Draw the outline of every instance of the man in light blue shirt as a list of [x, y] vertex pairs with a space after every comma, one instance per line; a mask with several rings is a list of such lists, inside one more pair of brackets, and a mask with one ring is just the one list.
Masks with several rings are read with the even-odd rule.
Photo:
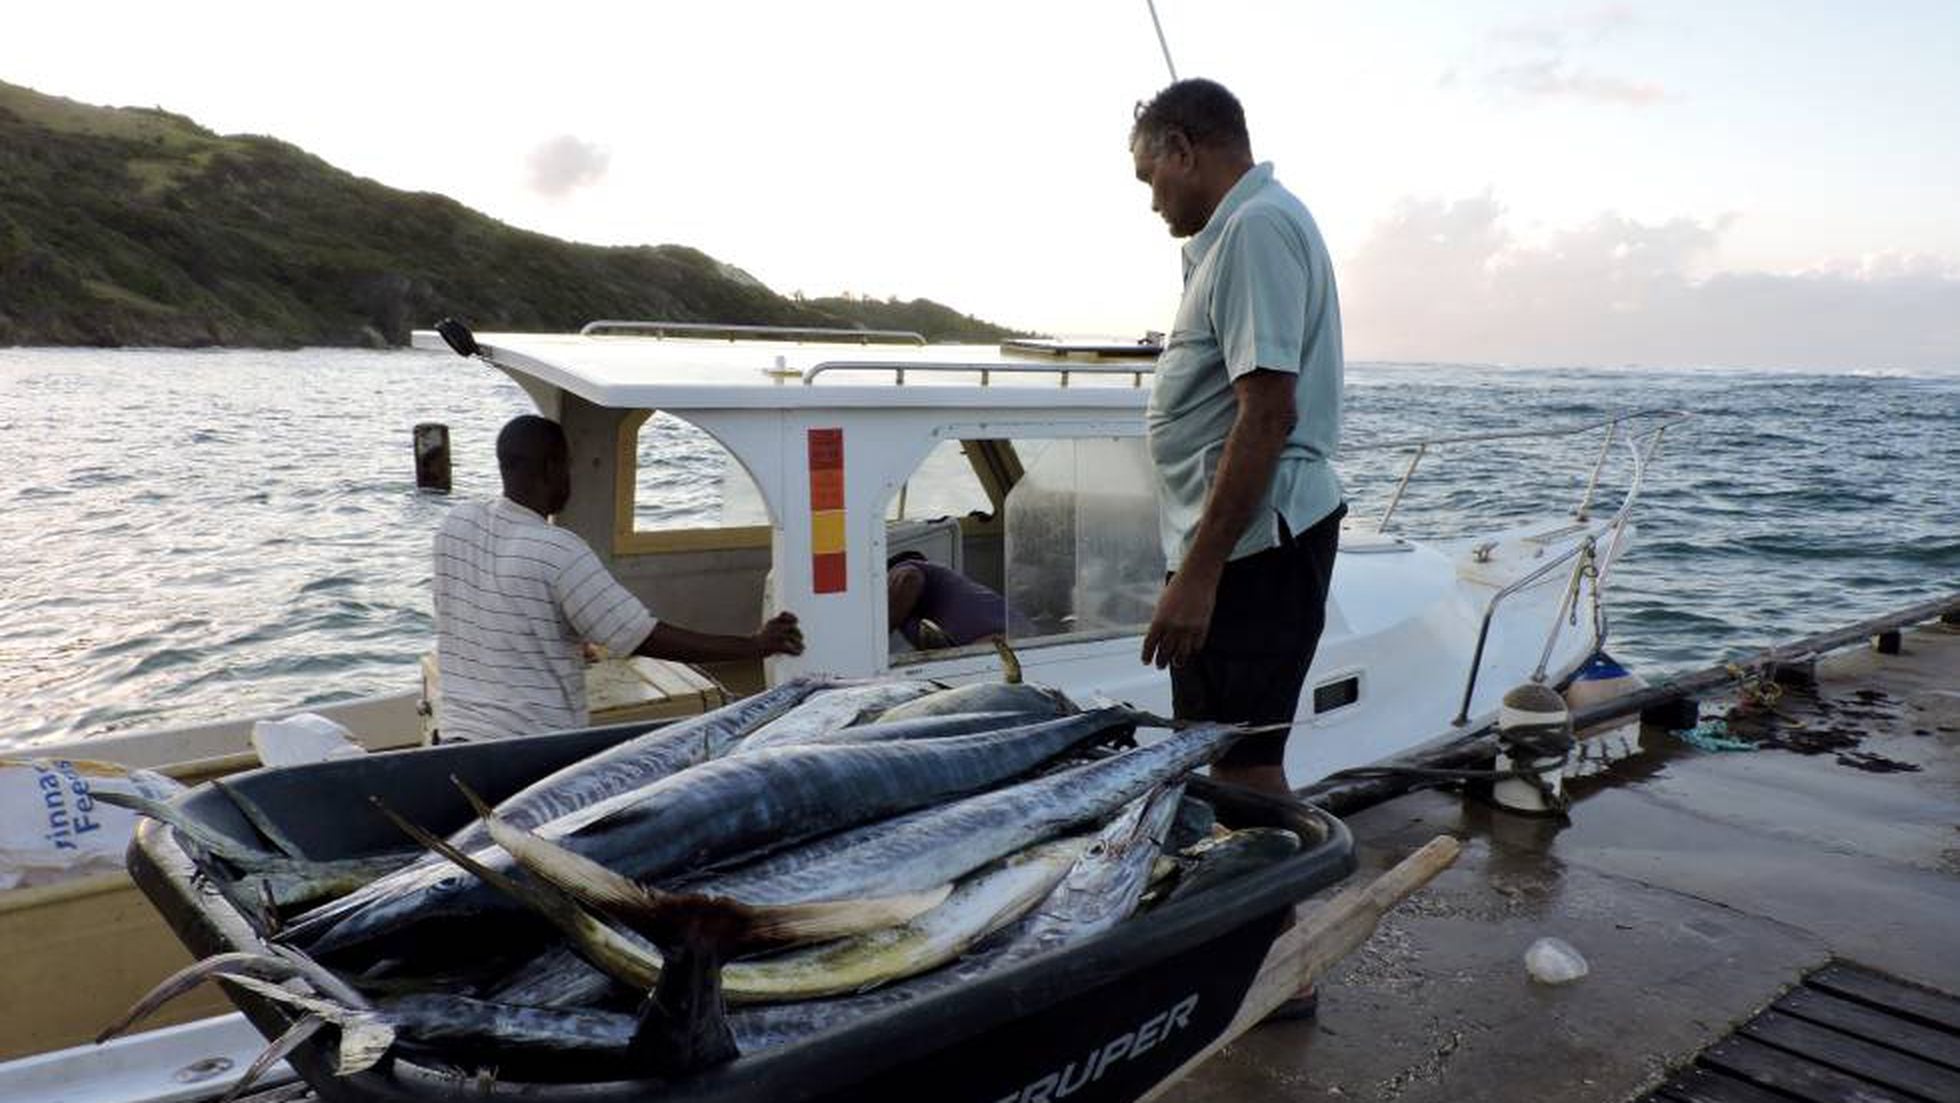
[[[1290, 723], [1319, 638], [1344, 505], [1333, 461], [1339, 433], [1343, 363], [1338, 302], [1329, 254], [1307, 209], [1275, 180], [1271, 164], [1253, 162], [1242, 109], [1228, 90], [1207, 80], [1173, 83], [1138, 110], [1130, 138], [1136, 177], [1151, 187], [1153, 207], [1183, 246], [1184, 290], [1175, 323], [1158, 362], [1147, 416], [1150, 451], [1158, 478], [1163, 545], [1171, 572], [1143, 643], [1143, 661], [1170, 668], [1178, 718]], [[1289, 792], [1283, 764], [1285, 733], [1244, 738], [1213, 770], [1214, 777], [1270, 791]]]
[[[1242, 107], [1229, 91], [1209, 80], [1175, 82], [1137, 110], [1130, 141], [1137, 179], [1151, 188], [1152, 204], [1184, 246], [1184, 290], [1174, 327], [1156, 367], [1147, 420], [1169, 576], [1143, 643], [1142, 660], [1171, 670], [1174, 714], [1180, 719], [1290, 724], [1322, 630], [1344, 504], [1332, 461], [1338, 441], [1343, 360], [1337, 295], [1327, 250], [1307, 209], [1273, 179], [1272, 165], [1253, 162]], [[1243, 737], [1211, 770], [1215, 779], [1290, 794], [1283, 764], [1286, 732]], [[1318, 998], [1309, 984], [1269, 1018], [1312, 1018]]]

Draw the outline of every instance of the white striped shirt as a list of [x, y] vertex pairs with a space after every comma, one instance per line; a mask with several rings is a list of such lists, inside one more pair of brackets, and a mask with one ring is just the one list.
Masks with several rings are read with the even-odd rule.
[[492, 739], [583, 726], [589, 722], [581, 644], [589, 640], [620, 656], [633, 652], [657, 622], [638, 599], [617, 583], [580, 536], [549, 523], [537, 513], [502, 497], [456, 505], [438, 528], [434, 541], [434, 599], [439, 677], [438, 728], [444, 742]]

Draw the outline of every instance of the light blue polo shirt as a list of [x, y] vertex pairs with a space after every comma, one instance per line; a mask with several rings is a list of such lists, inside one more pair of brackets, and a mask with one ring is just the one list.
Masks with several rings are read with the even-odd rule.
[[1236, 559], [1278, 546], [1280, 515], [1295, 535], [1304, 531], [1338, 507], [1343, 493], [1333, 465], [1340, 430], [1343, 357], [1338, 302], [1330, 257], [1314, 221], [1302, 203], [1273, 179], [1273, 165], [1263, 162], [1247, 172], [1224, 197], [1203, 229], [1183, 246], [1184, 290], [1174, 327], [1157, 362], [1147, 415], [1148, 440], [1157, 476], [1162, 541], [1169, 569], [1178, 569], [1201, 517], [1207, 489], [1238, 411], [1233, 381], [1256, 368], [1295, 374], [1296, 423], [1284, 446], [1268, 495], [1230, 557]]

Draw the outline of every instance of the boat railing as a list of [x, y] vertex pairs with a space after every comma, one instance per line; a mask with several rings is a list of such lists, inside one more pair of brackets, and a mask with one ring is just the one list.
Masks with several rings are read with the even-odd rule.
[[[1344, 446], [1346, 452], [1385, 451], [1413, 448], [1414, 452], [1377, 524], [1377, 533], [1385, 533], [1420, 463], [1431, 450], [1447, 445], [1471, 444], [1507, 440], [1571, 437], [1604, 428], [1606, 433], [1580, 501], [1573, 511], [1574, 520], [1582, 522], [1589, 519], [1589, 510], [1612, 445], [1625, 423], [1652, 419], [1651, 423], [1628, 431], [1630, 443], [1651, 436], [1656, 444], [1666, 428], [1691, 416], [1687, 411], [1670, 408], [1651, 408], [1568, 426], [1392, 440]], [[1636, 474], [1628, 495], [1638, 484], [1639, 471], [1644, 461], [1636, 454]]]
[[691, 337], [722, 336], [730, 340], [751, 339], [769, 339], [862, 344], [882, 343], [927, 344], [925, 337], [918, 332], [903, 330], [862, 329], [843, 327], [814, 327], [645, 320], [602, 319], [589, 322], [580, 329], [580, 334], [588, 336], [625, 335], [663, 338], [670, 335]]
[[803, 383], [812, 385], [821, 374], [839, 371], [873, 371], [893, 373], [893, 382], [904, 385], [908, 374], [978, 374], [980, 386], [989, 385], [994, 374], [1047, 376], [1056, 378], [1061, 387], [1069, 386], [1071, 375], [1090, 376], [1129, 376], [1132, 387], [1141, 388], [1153, 369], [1148, 365], [1125, 366], [1077, 363], [919, 363], [899, 364], [875, 361], [828, 361], [814, 366], [803, 373]]
[[[1497, 608], [1509, 597], [1534, 586], [1569, 563], [1571, 567], [1564, 594], [1553, 617], [1532, 680], [1543, 682], [1562, 629], [1568, 622], [1576, 626], [1582, 593], [1590, 591], [1592, 650], [1604, 644], [1606, 625], [1601, 590], [1623, 542], [1629, 517], [1643, 483], [1647, 467], [1657, 451], [1666, 429], [1692, 415], [1685, 410], [1653, 407], [1577, 425], [1379, 442], [1351, 449], [1361, 451], [1415, 448], [1376, 529], [1385, 531], [1421, 460], [1434, 447], [1506, 440], [1571, 437], [1604, 428], [1606, 436], [1572, 516], [1576, 523], [1587, 524], [1602, 472], [1616, 440], [1627, 446], [1632, 464], [1626, 491], [1614, 513], [1600, 528], [1498, 590], [1486, 602], [1455, 725], [1467, 725], [1481, 664]], [[1600, 541], [1611, 535], [1602, 555]]]

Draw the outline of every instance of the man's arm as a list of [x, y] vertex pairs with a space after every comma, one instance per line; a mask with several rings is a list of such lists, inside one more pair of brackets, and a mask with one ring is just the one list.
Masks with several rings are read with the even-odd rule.
[[657, 623], [635, 650], [635, 654], [654, 658], [696, 662], [706, 662], [760, 658], [776, 654], [800, 655], [804, 648], [802, 634], [793, 613], [782, 612], [764, 623], [756, 633], [748, 635], [723, 635], [698, 632], [663, 621]]
[[1220, 575], [1232, 552], [1265, 499], [1283, 449], [1297, 419], [1294, 395], [1296, 375], [1258, 368], [1241, 376], [1233, 383], [1238, 405], [1189, 550], [1160, 598], [1143, 644], [1142, 661], [1160, 668], [1194, 657], [1207, 635]]

